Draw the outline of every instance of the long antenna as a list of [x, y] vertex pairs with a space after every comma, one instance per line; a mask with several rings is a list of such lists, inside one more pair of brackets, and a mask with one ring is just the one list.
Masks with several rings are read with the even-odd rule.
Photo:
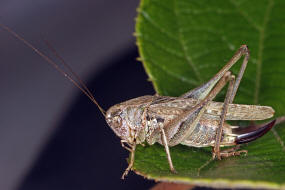
[[43, 40], [47, 46], [52, 52], [61, 62], [64, 67], [74, 76], [79, 83], [81, 85], [91, 98], [95, 100], [94, 96], [93, 95], [84, 83], [80, 78], [66, 62], [59, 54], [56, 50], [51, 44], [50, 42], [45, 39], [43, 39]]
[[[8, 27], [0, 23], [0, 27], [2, 28], [19, 40], [23, 42], [26, 46], [30, 48], [36, 53], [44, 59], [57, 70], [65, 77], [71, 82], [78, 88], [98, 107], [100, 111], [104, 116], [106, 115], [104, 109], [100, 106], [84, 83], [80, 79], [66, 63], [58, 54], [55, 50], [49, 43], [45, 42], [55, 55], [62, 63], [64, 67], [72, 73], [79, 82], [80, 83], [77, 82], [69, 75], [62, 69], [52, 60], [46, 55], [36, 48], [30, 43], [11, 29]], [[81, 84], [82, 86], [82, 87], [80, 86]]]

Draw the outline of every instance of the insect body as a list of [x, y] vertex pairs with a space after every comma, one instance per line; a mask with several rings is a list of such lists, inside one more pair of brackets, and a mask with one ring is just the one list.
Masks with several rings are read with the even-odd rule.
[[[248, 61], [249, 57], [249, 52], [246, 45], [242, 45], [229, 62], [212, 78], [206, 83], [178, 97], [169, 97], [156, 95], [152, 96], [143, 96], [112, 106], [106, 113], [99, 105], [88, 89], [77, 76], [49, 44], [47, 44], [59, 59], [65, 68], [73, 74], [69, 75], [47, 56], [6, 26], [0, 24], [0, 27], [7, 31], [26, 45], [42, 57], [66, 77], [88, 97], [91, 101], [95, 103], [105, 117], [108, 124], [119, 138], [120, 136], [122, 146], [131, 152], [131, 158], [129, 164], [122, 177], [123, 178], [133, 167], [136, 145], [146, 142], [151, 145], [155, 143], [159, 143], [164, 146], [171, 172], [176, 172], [172, 162], [169, 147], [181, 144], [188, 146], [200, 147], [213, 146], [213, 158], [228, 157], [248, 152], [244, 150], [237, 151], [238, 147], [220, 151], [220, 146], [231, 146], [249, 142], [259, 138], [272, 128], [277, 123], [284, 122], [285, 116], [261, 125], [251, 126], [244, 128], [227, 124], [225, 120], [262, 120], [270, 118], [274, 115], [274, 111], [271, 107], [265, 106], [249, 105], [233, 104], [233, 101]], [[237, 78], [231, 74], [230, 69], [244, 54], [244, 59], [240, 71]], [[214, 102], [213, 100], [220, 91], [228, 82], [229, 84], [224, 102]], [[74, 75], [75, 79], [70, 76]]]
[[[107, 111], [106, 118], [107, 122], [118, 136], [124, 140], [128, 141], [132, 141], [132, 138], [135, 138], [137, 144], [146, 142], [151, 145], [157, 142], [161, 144], [162, 142], [159, 136], [159, 131], [160, 126], [166, 126], [171, 122], [187, 111], [191, 109], [200, 102], [192, 98], [177, 98], [161, 96], [142, 96], [116, 105], [112, 107]], [[193, 125], [191, 131], [187, 137], [179, 143], [196, 147], [200, 147], [213, 146], [215, 141], [215, 132], [218, 127], [218, 123], [223, 105], [223, 103], [211, 101], [197, 124], [198, 125]], [[273, 117], [274, 111], [271, 107], [266, 106], [262, 106], [234, 104], [230, 104], [228, 112], [226, 116], [226, 120], [256, 120], [265, 119]], [[224, 129], [223, 138], [220, 145], [229, 145], [233, 143], [237, 136], [233, 134], [235, 126], [224, 125]]]
[[[226, 123], [225, 120], [263, 120], [273, 117], [274, 111], [271, 107], [265, 106], [250, 105], [232, 104], [233, 100], [246, 67], [249, 56], [249, 52], [246, 45], [242, 45], [230, 61], [211, 79], [206, 83], [186, 93], [179, 97], [168, 97], [156, 95], [154, 96], [144, 96], [127, 101], [116, 105], [110, 108], [106, 114], [106, 121], [116, 134], [121, 138], [122, 146], [131, 152], [131, 159], [128, 167], [122, 177], [124, 177], [133, 166], [135, 149], [136, 145], [146, 142], [150, 145], [155, 143], [159, 143], [164, 146], [171, 171], [176, 172], [172, 163], [169, 147], [179, 144], [196, 147], [202, 147], [213, 146], [213, 158], [219, 158], [237, 155], [248, 152], [244, 150], [236, 151], [237, 148], [220, 151], [220, 146], [231, 146], [252, 141], [262, 136], [274, 126], [276, 120], [259, 126], [253, 126], [246, 128], [246, 130], [239, 128], [239, 126], [232, 126]], [[243, 55], [245, 55], [240, 71], [236, 80], [229, 70], [239, 59]], [[220, 91], [229, 82], [229, 86], [224, 103], [212, 101]]]

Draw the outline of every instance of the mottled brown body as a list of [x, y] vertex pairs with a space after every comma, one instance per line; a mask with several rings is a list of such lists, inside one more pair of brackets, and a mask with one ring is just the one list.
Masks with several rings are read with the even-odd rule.
[[[160, 137], [160, 131], [159, 126], [165, 127], [166, 126], [180, 115], [191, 109], [201, 101], [193, 98], [165, 97], [167, 96], [152, 96], [148, 95], [132, 99], [116, 105], [110, 108], [107, 113], [107, 118], [112, 118], [116, 117], [113, 113], [119, 114], [116, 110], [120, 110], [120, 117], [122, 120], [118, 127], [113, 128], [114, 132], [122, 139], [127, 139], [131, 136], [136, 136], [137, 140], [136, 142], [140, 144], [145, 141], [151, 145], [157, 142], [163, 144]], [[219, 121], [224, 103], [211, 101], [207, 105], [203, 114], [196, 125], [189, 126], [191, 129], [189, 133], [185, 139], [178, 143], [170, 143], [169, 146], [174, 146], [180, 143], [188, 146], [199, 147], [214, 146], [215, 141], [216, 131], [219, 125]], [[226, 120], [264, 120], [273, 117], [274, 111], [271, 107], [267, 106], [246, 105], [238, 104], [230, 104], [226, 116]], [[229, 146], [234, 144], [236, 136], [232, 131], [232, 129], [237, 127], [224, 123], [223, 138], [221, 142], [221, 146]], [[178, 132], [178, 129], [174, 131], [165, 129], [168, 140], [171, 141], [171, 137]], [[114, 126], [110, 121], [106, 120], [110, 125]]]

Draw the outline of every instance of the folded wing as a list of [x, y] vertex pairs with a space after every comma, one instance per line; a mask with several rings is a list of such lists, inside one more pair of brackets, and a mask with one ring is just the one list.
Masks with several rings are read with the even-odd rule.
[[[226, 120], [264, 120], [273, 117], [275, 112], [272, 107], [268, 106], [249, 105], [237, 104], [230, 104], [228, 108], [228, 111], [226, 115]], [[212, 118], [215, 119], [219, 119], [222, 110], [223, 104], [224, 103], [218, 102], [211, 102], [206, 111], [205, 112], [204, 117]]]

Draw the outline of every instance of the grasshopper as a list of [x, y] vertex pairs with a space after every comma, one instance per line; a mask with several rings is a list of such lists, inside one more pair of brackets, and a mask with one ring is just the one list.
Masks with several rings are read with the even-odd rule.
[[[110, 108], [106, 112], [102, 109], [86, 86], [57, 53], [51, 45], [46, 43], [65, 67], [76, 79], [74, 79], [63, 70], [59, 68], [57, 64], [27, 41], [5, 25], [0, 24], [1, 28], [7, 31], [34, 51], [66, 77], [88, 97], [91, 101], [95, 103], [101, 112], [105, 117], [107, 123], [114, 132], [121, 140], [121, 145], [131, 153], [129, 164], [122, 176], [122, 180], [133, 167], [135, 155], [136, 145], [147, 143], [151, 145], [158, 143], [164, 146], [170, 169], [173, 173], [177, 173], [173, 165], [169, 148], [176, 145], [181, 144], [194, 147], [213, 147], [212, 152], [212, 159], [239, 155], [243, 153], [247, 154], [247, 150], [238, 150], [240, 144], [246, 143], [254, 140], [264, 135], [276, 124], [284, 121], [285, 117], [278, 118], [264, 124], [242, 128], [238, 126], [233, 126], [225, 122], [227, 120], [264, 120], [273, 117], [274, 111], [271, 107], [267, 106], [232, 104], [248, 62], [250, 54], [247, 45], [242, 45], [226, 65], [213, 77], [209, 81], [194, 89], [178, 97], [172, 97], [156, 95], [148, 95], [132, 99], [115, 105]], [[244, 58], [237, 78], [230, 72], [230, 68], [244, 55]], [[213, 102], [216, 95], [229, 83], [224, 102]], [[236, 146], [233, 148], [221, 150], [219, 149], [225, 146]]]
[[[146, 142], [150, 145], [157, 143], [164, 145], [170, 169], [173, 173], [177, 173], [173, 165], [169, 148], [176, 145], [181, 144], [194, 147], [213, 147], [212, 157], [218, 159], [238, 155], [242, 153], [248, 154], [246, 150], [241, 150], [237, 151], [239, 144], [250, 142], [262, 136], [272, 128], [277, 120], [261, 125], [248, 127], [242, 130], [239, 126], [232, 126], [226, 123], [225, 120], [264, 120], [273, 117], [274, 111], [271, 107], [267, 106], [232, 104], [249, 59], [249, 51], [247, 45], [242, 45], [230, 60], [217, 74], [204, 84], [178, 97], [171, 97], [155, 95], [153, 96], [143, 96], [115, 105], [108, 110], [106, 114], [106, 120], [108, 124], [121, 139], [122, 146], [131, 152], [131, 158], [129, 164], [122, 177], [123, 178], [132, 168], [134, 163], [135, 151], [136, 145]], [[212, 101], [221, 90], [228, 82], [229, 84], [225, 99], [223, 103]], [[230, 69], [243, 55], [244, 57], [237, 79], [231, 74]], [[221, 151], [219, 147], [238, 145], [235, 147]]]

